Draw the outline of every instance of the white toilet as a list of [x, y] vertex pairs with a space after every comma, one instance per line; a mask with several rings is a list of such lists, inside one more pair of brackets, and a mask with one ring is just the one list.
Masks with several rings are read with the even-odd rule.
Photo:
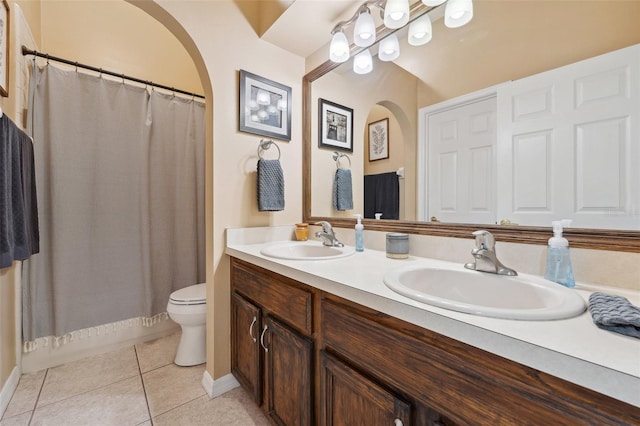
[[205, 344], [206, 340], [205, 328], [206, 322], [206, 284], [197, 284], [177, 290], [170, 295], [170, 299], [167, 306], [167, 312], [170, 318], [181, 326], [182, 333], [174, 363], [181, 366], [191, 366], [201, 364], [206, 361], [206, 348]]

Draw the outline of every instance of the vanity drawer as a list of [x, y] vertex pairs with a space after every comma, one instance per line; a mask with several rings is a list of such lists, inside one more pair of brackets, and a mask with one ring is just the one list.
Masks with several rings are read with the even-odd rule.
[[279, 318], [307, 337], [313, 333], [313, 293], [309, 287], [294, 280], [252, 265], [232, 257], [231, 262], [231, 282], [232, 290], [242, 295], [247, 299], [260, 306], [266, 314], [270, 314]]

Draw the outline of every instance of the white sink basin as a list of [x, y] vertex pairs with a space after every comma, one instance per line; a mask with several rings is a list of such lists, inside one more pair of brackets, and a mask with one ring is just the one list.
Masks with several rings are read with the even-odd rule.
[[305, 242], [289, 242], [270, 245], [261, 250], [262, 255], [275, 258], [290, 260], [328, 260], [346, 257], [355, 253], [354, 247], [335, 247], [325, 246], [319, 241], [307, 241]]
[[471, 314], [490, 317], [521, 320], [549, 320], [569, 318], [580, 314], [585, 311], [586, 305], [582, 297], [573, 290], [532, 275], [522, 275], [511, 277], [463, 269], [454, 269], [438, 268], [421, 265], [412, 265], [391, 271], [384, 276], [384, 283], [393, 291], [420, 302], [448, 309]]

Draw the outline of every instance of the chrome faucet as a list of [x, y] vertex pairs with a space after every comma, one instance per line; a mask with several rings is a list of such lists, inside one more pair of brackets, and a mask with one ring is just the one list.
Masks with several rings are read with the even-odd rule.
[[479, 271], [492, 273], [501, 275], [516, 276], [517, 272], [514, 270], [505, 266], [497, 259], [495, 249], [495, 237], [489, 232], [485, 230], [479, 230], [474, 232], [476, 248], [471, 251], [471, 254], [475, 257], [475, 262], [464, 264], [465, 268]]
[[335, 233], [330, 223], [326, 221], [321, 221], [314, 224], [322, 226], [322, 231], [315, 232], [315, 236], [322, 239], [323, 245], [327, 246], [336, 247], [344, 247], [344, 244], [342, 243], [336, 238]]

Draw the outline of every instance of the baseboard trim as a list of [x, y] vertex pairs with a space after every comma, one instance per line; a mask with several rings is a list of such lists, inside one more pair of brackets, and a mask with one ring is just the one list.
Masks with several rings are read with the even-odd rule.
[[0, 393], [0, 418], [2, 418], [18, 385], [20, 377], [19, 367], [15, 366], [8, 378], [4, 384]]
[[228, 374], [214, 381], [209, 372], [205, 370], [202, 381], [202, 385], [210, 398], [214, 398], [223, 394], [241, 385], [239, 383], [232, 374]]
[[70, 342], [55, 348], [49, 345], [27, 353], [22, 354], [22, 373], [29, 373], [75, 361], [83, 358], [108, 352], [147, 341], [167, 336], [180, 330], [180, 326], [169, 319], [165, 319], [149, 327], [141, 325], [136, 325], [111, 333], [76, 339]]

